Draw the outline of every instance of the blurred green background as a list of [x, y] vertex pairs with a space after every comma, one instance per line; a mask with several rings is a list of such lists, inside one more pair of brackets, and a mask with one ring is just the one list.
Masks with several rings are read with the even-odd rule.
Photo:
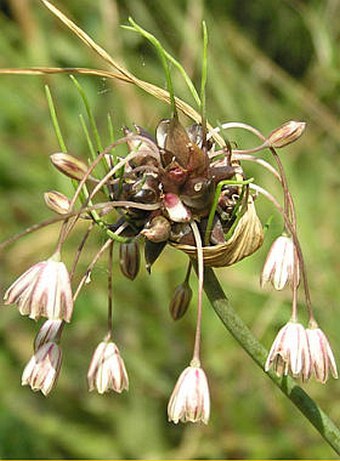
[[[168, 424], [166, 416], [167, 401], [178, 376], [191, 358], [195, 320], [195, 299], [187, 316], [175, 324], [168, 314], [168, 304], [173, 288], [184, 279], [186, 258], [170, 248], [155, 265], [151, 277], [143, 269], [135, 282], [124, 279], [118, 269], [116, 252], [114, 276], [115, 334], [130, 375], [130, 392], [100, 396], [87, 392], [86, 373], [92, 352], [106, 331], [106, 271], [105, 258], [97, 265], [90, 283], [77, 301], [73, 321], [63, 332], [64, 363], [58, 385], [48, 398], [20, 386], [21, 372], [32, 353], [32, 342], [39, 325], [19, 315], [15, 307], [2, 307], [0, 318], [0, 458], [143, 458], [176, 459], [335, 458], [334, 452], [226, 332], [205, 299], [203, 318], [203, 363], [211, 386], [212, 414], [209, 426]], [[200, 76], [200, 22], [205, 18], [209, 32], [209, 74], [207, 100], [210, 122], [244, 121], [267, 133], [289, 119], [304, 120], [309, 126], [303, 138], [281, 152], [297, 207], [300, 235], [306, 259], [317, 318], [331, 340], [336, 357], [340, 357], [340, 324], [338, 320], [340, 290], [339, 145], [340, 76], [339, 29], [340, 4], [338, 0], [285, 1], [197, 0], [148, 1], [144, 0], [61, 0], [55, 3], [136, 76], [165, 87], [164, 75], [154, 50], [137, 35], [119, 28], [130, 16], [158, 37], [165, 47], [179, 59], [197, 84]], [[0, 218], [1, 240], [51, 215], [43, 200], [43, 192], [52, 189], [70, 192], [70, 185], [50, 164], [49, 155], [59, 149], [50, 121], [43, 84], [51, 86], [69, 151], [86, 159], [89, 155], [78, 117], [85, 110], [69, 76], [1, 76], [0, 80]], [[51, 66], [103, 67], [102, 63], [36, 0], [1, 0], [0, 5], [0, 67]], [[265, 346], [269, 347], [279, 327], [288, 320], [290, 305], [289, 290], [280, 293], [259, 289], [259, 274], [272, 239], [281, 232], [282, 223], [265, 199], [256, 201], [263, 222], [274, 216], [261, 251], [232, 268], [218, 270], [218, 275], [234, 307]], [[106, 118], [110, 112], [118, 135], [121, 125], [136, 123], [152, 131], [161, 118], [170, 116], [168, 107], [129, 85], [92, 77], [80, 77], [96, 116], [103, 138], [108, 141]], [[54, 226], [24, 238], [1, 254], [0, 278], [1, 294], [26, 267], [49, 256], [54, 247], [59, 226]], [[325, 386], [311, 382], [303, 387], [336, 422], [340, 422], [339, 384], [331, 379]], [[272, 178], [257, 167], [245, 165], [246, 171], [264, 186], [279, 194]], [[254, 145], [257, 141], [236, 131], [229, 134], [229, 139], [244, 147]], [[173, 72], [177, 96], [193, 103], [179, 76]], [[88, 259], [104, 238], [98, 234], [90, 243], [87, 253]], [[70, 253], [77, 243], [76, 235], [67, 247]]]

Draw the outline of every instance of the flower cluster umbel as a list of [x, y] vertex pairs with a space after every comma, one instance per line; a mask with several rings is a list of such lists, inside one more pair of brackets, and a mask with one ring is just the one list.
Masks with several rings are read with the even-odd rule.
[[[210, 415], [210, 399], [207, 377], [201, 366], [200, 341], [204, 265], [213, 266], [228, 266], [253, 253], [261, 246], [263, 239], [262, 227], [254, 207], [254, 201], [258, 193], [262, 193], [273, 202], [282, 215], [285, 229], [273, 244], [266, 261], [261, 278], [261, 285], [271, 282], [278, 291], [290, 284], [293, 295], [292, 319], [280, 331], [272, 347], [265, 366], [266, 370], [273, 366], [278, 375], [292, 374], [307, 380], [313, 375], [321, 382], [327, 381], [329, 370], [337, 378], [335, 361], [327, 338], [317, 325], [312, 312], [302, 253], [297, 236], [294, 203], [290, 194], [283, 168], [276, 150], [298, 139], [306, 126], [301, 122], [288, 122], [265, 137], [254, 128], [245, 124], [227, 123], [210, 132], [196, 123], [185, 130], [177, 115], [168, 120], [162, 120], [157, 127], [155, 138], [138, 126], [133, 132], [126, 128], [123, 137], [102, 152], [89, 164], [67, 153], [56, 153], [51, 155], [52, 164], [61, 172], [79, 183], [71, 200], [59, 191], [47, 191], [44, 196], [46, 205], [58, 216], [40, 227], [56, 221], [63, 222], [55, 251], [51, 257], [32, 266], [11, 285], [5, 294], [5, 304], [16, 304], [21, 314], [36, 320], [42, 317], [47, 319], [38, 332], [34, 345], [34, 354], [24, 370], [22, 382], [47, 395], [56, 383], [61, 368], [62, 356], [60, 341], [65, 325], [71, 321], [74, 303], [85, 284], [89, 281], [93, 267], [104, 253], [108, 251], [108, 331], [94, 352], [87, 375], [89, 388], [101, 394], [111, 390], [120, 393], [129, 387], [128, 373], [118, 347], [113, 340], [112, 299], [112, 274], [113, 244], [119, 245], [119, 263], [122, 273], [132, 281], [140, 270], [140, 249], [143, 244], [146, 269], [150, 272], [153, 264], [168, 244], [187, 253], [190, 259], [184, 281], [175, 290], [169, 308], [174, 321], [184, 316], [191, 300], [190, 276], [193, 263], [197, 266], [198, 280], [197, 322], [192, 360], [179, 377], [168, 405], [168, 418], [175, 423], [191, 421], [207, 423]], [[284, 204], [282, 208], [271, 194], [247, 179], [242, 165], [243, 161], [255, 162], [271, 171], [283, 186]], [[77, 286], [73, 286], [78, 260], [90, 234], [96, 228], [105, 235], [105, 242], [94, 256]], [[229, 143], [223, 143], [218, 131], [241, 127], [256, 134], [262, 141], [261, 145], [248, 150], [233, 149]], [[79, 220], [88, 223], [88, 228], [81, 240], [70, 273], [61, 258], [63, 245]], [[302, 275], [310, 321], [307, 329], [297, 322], [297, 296], [300, 274]], [[277, 169], [257, 155], [264, 149], [270, 149], [277, 164]], [[115, 149], [122, 144], [127, 146], [128, 152], [123, 159], [114, 155]], [[81, 207], [76, 207], [78, 198], [82, 201]]]

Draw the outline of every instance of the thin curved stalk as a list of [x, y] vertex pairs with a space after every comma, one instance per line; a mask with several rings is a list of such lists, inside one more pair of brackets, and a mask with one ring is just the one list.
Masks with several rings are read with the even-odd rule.
[[280, 389], [311, 423], [325, 440], [334, 450], [338, 454], [340, 454], [340, 430], [329, 417], [300, 386], [296, 384], [295, 380], [287, 376], [283, 377], [279, 377], [272, 371], [265, 372], [264, 367], [267, 356], [267, 351], [252, 333], [232, 307], [213, 271], [211, 268], [205, 268], [204, 275], [204, 290], [210, 302], [216, 313], [224, 325], [241, 346], [274, 383]]
[[[123, 74], [102, 69], [81, 68], [73, 67], [64, 68], [52, 67], [30, 67], [26, 68], [4, 68], [0, 69], [0, 75], [42, 75], [65, 74], [73, 74], [94, 76], [117, 80], [127, 83], [136, 85], [147, 93], [159, 100], [167, 104], [171, 104], [170, 96], [167, 90], [158, 87], [148, 82], [140, 80], [135, 81], [130, 79]], [[201, 115], [187, 103], [179, 98], [175, 96], [176, 107], [178, 110], [193, 120], [197, 123], [201, 123]], [[212, 132], [212, 135], [215, 140], [221, 147], [225, 146], [225, 142], [222, 136], [218, 133], [213, 131], [213, 127], [207, 122], [207, 130]]]

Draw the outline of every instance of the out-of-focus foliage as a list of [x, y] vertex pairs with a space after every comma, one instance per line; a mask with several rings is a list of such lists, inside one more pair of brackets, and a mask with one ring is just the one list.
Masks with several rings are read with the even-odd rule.
[[[168, 312], [168, 303], [174, 287], [184, 279], [186, 258], [170, 248], [155, 265], [151, 277], [144, 270], [133, 283], [119, 273], [116, 254], [114, 280], [114, 316], [116, 340], [125, 359], [130, 377], [130, 393], [100, 396], [88, 393], [85, 378], [92, 351], [105, 333], [106, 319], [106, 271], [104, 259], [97, 267], [90, 283], [79, 298], [72, 323], [65, 329], [63, 341], [64, 363], [57, 389], [47, 398], [20, 386], [21, 371], [32, 352], [32, 340], [39, 325], [20, 317], [14, 307], [2, 307], [0, 318], [0, 456], [6, 458], [308, 458], [331, 458], [335, 455], [315, 431], [250, 360], [223, 328], [207, 302], [204, 307], [203, 358], [211, 387], [212, 417], [208, 426], [169, 424], [166, 419], [166, 403], [177, 377], [190, 360], [195, 319], [195, 301], [183, 320], [174, 324]], [[288, 119], [306, 120], [308, 130], [299, 142], [285, 149], [282, 154], [297, 205], [300, 236], [305, 253], [317, 318], [333, 343], [335, 355], [340, 359], [339, 286], [340, 223], [339, 212], [339, 74], [339, 2], [335, 0], [294, 1], [198, 0], [147, 1], [141, 0], [63, 0], [57, 4], [98, 42], [140, 78], [165, 86], [161, 66], [153, 50], [137, 35], [119, 28], [130, 16], [157, 37], [170, 52], [178, 58], [197, 84], [200, 76], [200, 22], [205, 18], [209, 32], [209, 74], [207, 98], [209, 119], [213, 123], [234, 120], [247, 122], [267, 133]], [[43, 192], [50, 189], [70, 191], [69, 183], [51, 167], [48, 155], [59, 149], [50, 122], [43, 84], [51, 85], [69, 152], [87, 159], [88, 152], [79, 121], [84, 108], [71, 80], [65, 75], [44, 77], [0, 76], [0, 217], [1, 239], [51, 215], [43, 201]], [[87, 49], [36, 0], [1, 0], [0, 5], [0, 67], [51, 66], [98, 67], [98, 58]], [[289, 319], [289, 294], [259, 290], [259, 273], [272, 238], [281, 232], [282, 221], [275, 217], [267, 233], [264, 248], [254, 256], [234, 267], [217, 271], [235, 307], [253, 331], [268, 348], [278, 328]], [[159, 120], [170, 115], [168, 107], [130, 86], [97, 78], [79, 78], [86, 91], [104, 138], [109, 140], [106, 118], [111, 113], [118, 137], [122, 125], [136, 123], [152, 131]], [[58, 225], [29, 236], [10, 247], [1, 256], [0, 277], [1, 293], [27, 266], [50, 255], [54, 247]], [[331, 380], [327, 385], [311, 384], [304, 386], [336, 422], [340, 420], [339, 385]], [[247, 171], [265, 186], [277, 192], [269, 175], [252, 166]], [[176, 94], [191, 103], [190, 97], [178, 75], [174, 72]], [[275, 211], [261, 199], [257, 204], [264, 223]], [[230, 140], [244, 146], [253, 141], [234, 132]], [[98, 247], [99, 237], [92, 240], [89, 248]]]

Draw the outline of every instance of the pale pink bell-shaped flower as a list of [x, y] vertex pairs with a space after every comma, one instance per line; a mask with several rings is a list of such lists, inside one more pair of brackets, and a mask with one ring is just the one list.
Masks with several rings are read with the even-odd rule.
[[202, 368], [198, 366], [189, 366], [180, 375], [170, 398], [167, 409], [169, 421], [173, 421], [176, 425], [179, 421], [184, 422], [202, 422], [207, 424], [210, 416], [210, 396], [207, 378]]
[[42, 325], [39, 330], [35, 338], [34, 343], [34, 350], [36, 351], [43, 345], [49, 342], [59, 342], [63, 328], [64, 324], [64, 320], [46, 320]]
[[42, 316], [54, 320], [58, 320], [62, 319], [69, 323], [73, 310], [73, 300], [70, 279], [67, 269], [63, 262], [53, 257], [45, 261], [38, 262], [18, 278], [9, 288], [6, 292], [4, 298], [5, 304], [17, 304], [19, 311], [22, 315], [28, 315], [31, 319], [36, 319]]
[[[273, 243], [268, 253], [262, 272], [260, 282], [262, 288], [269, 280], [277, 291], [283, 289], [286, 284], [293, 281], [295, 261], [295, 249], [293, 239], [287, 236], [281, 235]], [[297, 265], [297, 285], [299, 282], [299, 270]]]
[[124, 390], [128, 390], [129, 382], [126, 369], [118, 348], [114, 342], [102, 341], [97, 347], [92, 357], [87, 376], [89, 388], [90, 391], [95, 390], [100, 394], [102, 394], [110, 390], [120, 393]]
[[338, 378], [337, 368], [334, 356], [328, 340], [326, 336], [321, 329], [316, 327], [317, 328], [307, 328], [306, 330], [310, 353], [311, 359], [311, 364], [310, 371], [308, 378], [312, 375], [314, 375], [316, 380], [324, 383], [327, 381], [330, 370], [334, 378]]
[[48, 342], [37, 349], [25, 368], [22, 377], [22, 385], [29, 385], [33, 391], [41, 391], [46, 397], [56, 383], [56, 382], [59, 375], [62, 361], [62, 352], [59, 346], [53, 342]]
[[272, 366], [278, 376], [286, 376], [289, 372], [295, 377], [300, 377], [304, 380], [308, 379], [310, 372], [311, 364], [311, 360], [306, 331], [304, 327], [299, 323], [291, 321], [281, 328], [274, 341], [265, 364], [265, 371], [268, 371]]

